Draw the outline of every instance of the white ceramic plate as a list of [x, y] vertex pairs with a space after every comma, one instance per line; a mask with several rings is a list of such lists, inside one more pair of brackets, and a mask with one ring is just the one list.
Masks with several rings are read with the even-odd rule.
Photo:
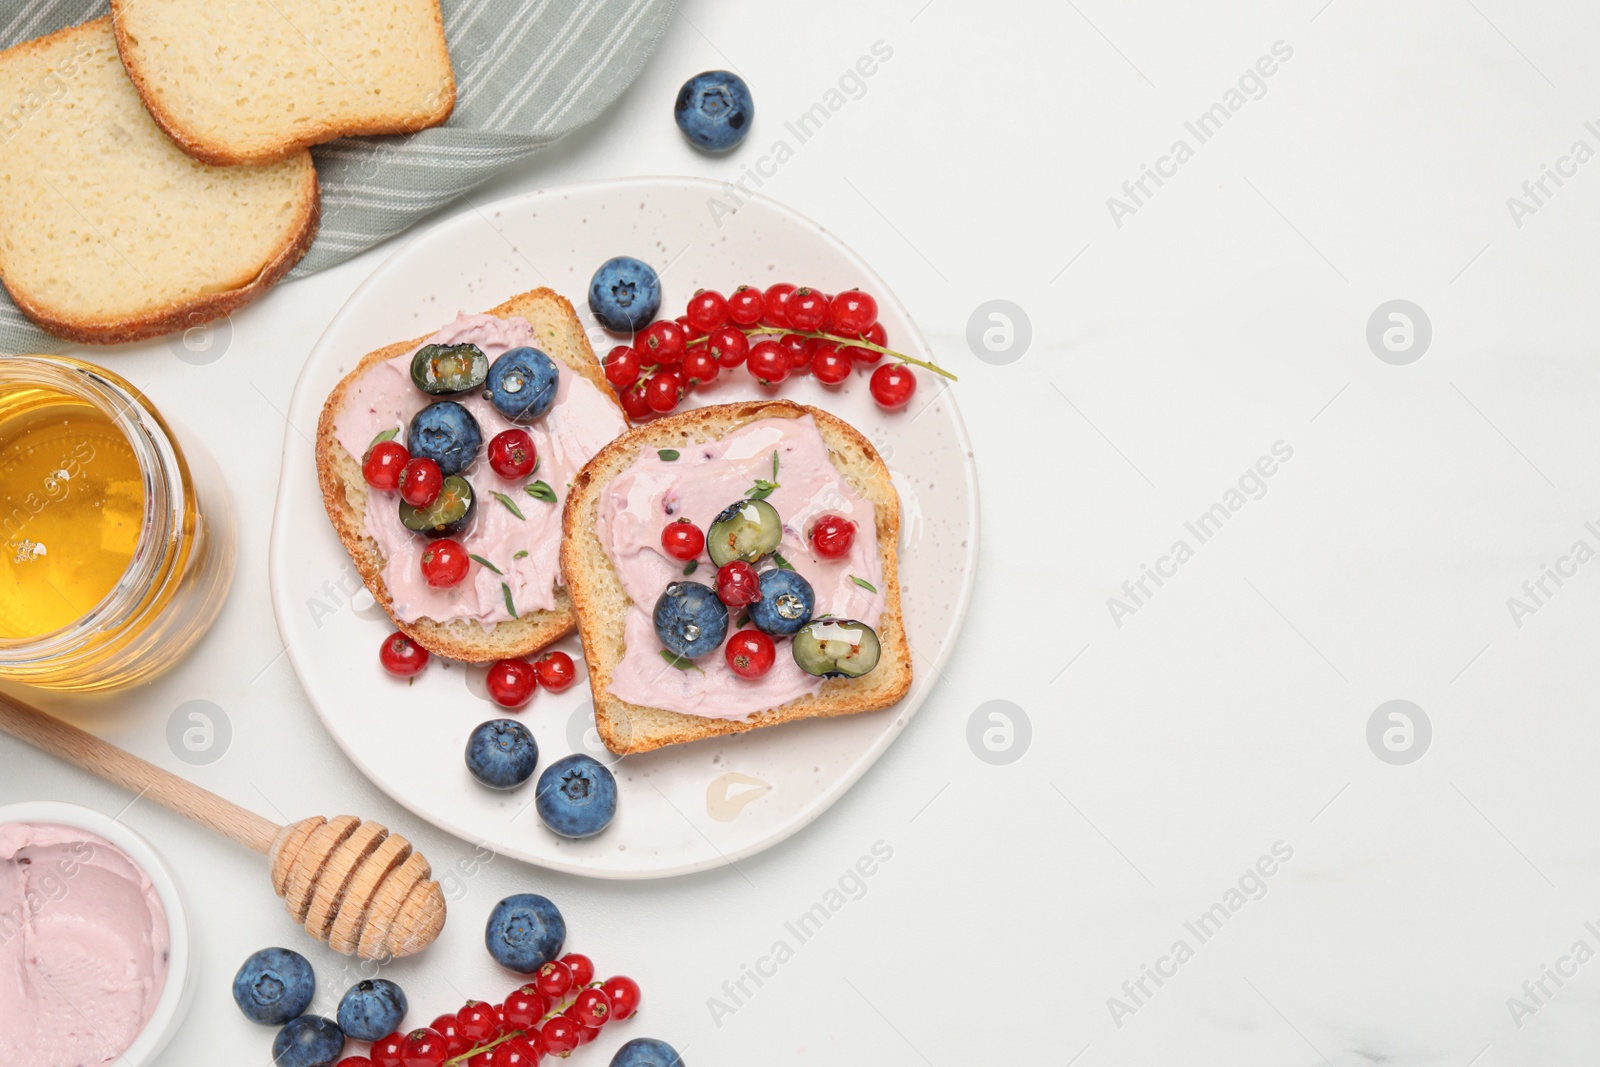
[[[361, 584], [322, 508], [311, 441], [325, 396], [364, 354], [387, 343], [430, 333], [462, 311], [483, 311], [516, 293], [546, 284], [573, 300], [601, 357], [618, 341], [595, 326], [585, 299], [593, 269], [612, 255], [634, 254], [662, 271], [663, 313], [678, 313], [694, 290], [785, 280], [836, 291], [857, 285], [877, 295], [891, 347], [931, 360], [927, 344], [881, 278], [829, 232], [770, 199], [754, 198], [729, 215], [711, 210], [726, 197], [720, 184], [689, 178], [637, 178], [545, 190], [466, 212], [417, 236], [380, 266], [332, 321], [305, 364], [291, 403], [270, 551], [271, 587], [278, 626], [300, 680], [333, 737], [372, 780], [412, 812], [466, 840], [549, 868], [603, 878], [652, 878], [701, 870], [738, 860], [779, 842], [818, 817], [876, 761], [915, 713], [951, 654], [972, 590], [978, 546], [978, 496], [970, 444], [947, 382], [924, 371], [909, 409], [884, 414], [870, 398], [864, 371], [831, 391], [810, 378], [783, 386], [780, 396], [832, 410], [871, 437], [891, 469], [902, 503], [901, 583], [916, 678], [907, 699], [883, 712], [802, 722], [615, 760], [598, 742], [586, 683], [557, 694], [541, 691], [521, 715], [540, 745], [541, 766], [573, 751], [588, 751], [614, 766], [621, 794], [617, 819], [602, 835], [577, 843], [547, 832], [531, 809], [532, 785], [504, 794], [479, 787], [466, 772], [462, 756], [467, 735], [480, 722], [503, 714], [484, 694], [484, 669], [438, 661], [408, 686], [383, 673], [376, 656], [388, 622]], [[711, 404], [756, 396], [759, 388], [741, 368], [692, 400]], [[556, 646], [581, 655], [575, 637]]]

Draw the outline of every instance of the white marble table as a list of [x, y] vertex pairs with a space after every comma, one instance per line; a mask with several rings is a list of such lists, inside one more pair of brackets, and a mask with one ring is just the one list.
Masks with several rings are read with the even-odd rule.
[[[694, 1063], [983, 1063], [1568, 1064], [1586, 1061], [1600, 1032], [1600, 964], [1572, 958], [1600, 950], [1600, 850], [1594, 842], [1600, 562], [1567, 560], [1576, 542], [1600, 551], [1598, 230], [1600, 73], [1590, 57], [1600, 15], [1586, 5], [1343, 0], [1234, 5], [825, 0], [782, 15], [725, 0], [689, 0], [639, 84], [604, 123], [474, 197], [636, 172], [742, 176], [837, 230], [890, 279], [953, 368], [982, 473], [986, 542], [963, 651], [898, 744], [834, 810], [792, 840], [733, 869], [653, 884], [592, 883], [498, 860], [461, 879], [448, 936], [423, 959], [394, 965], [421, 1022], [471, 996], [500, 998], [511, 986], [482, 953], [477, 929], [492, 902], [518, 888], [545, 891], [564, 906], [576, 945], [645, 985], [646, 1011], [626, 1032], [667, 1037]], [[263, 814], [355, 811], [405, 828], [442, 867], [474, 854], [400, 810], [361, 778], [323, 733], [280, 651], [263, 566], [287, 400], [304, 353], [384, 248], [237, 314], [225, 352], [196, 367], [159, 341], [104, 356], [198, 433], [229, 472], [239, 509], [244, 566], [222, 619], [194, 658], [153, 686], [100, 701], [47, 700], [60, 713]], [[125, 816], [181, 870], [198, 930], [203, 985], [167, 1064], [266, 1063], [269, 1040], [231, 1007], [227, 979], [253, 948], [299, 941], [266, 892], [257, 859], [141, 802]], [[670, 122], [670, 98], [689, 73], [732, 64], [752, 82], [760, 115], [750, 143], [724, 160], [695, 156]], [[0, 800], [66, 798], [115, 812], [123, 796], [26, 748], [0, 740]], [[173, 710], [196, 698], [216, 703], [232, 723], [229, 751], [205, 767], [183, 764], [164, 740]], [[1022, 758], [997, 765], [969, 747], [969, 722], [988, 701], [1011, 701], [1032, 725]], [[968, 317], [989, 300], [1011, 301], [1032, 323], [1027, 350], [974, 355]], [[1432, 339], [1405, 352], [1368, 347], [1368, 319], [1392, 299], [1423, 309]], [[786, 929], [876, 847], [893, 855], [802, 944]], [[860, 85], [839, 78], [880, 41], [893, 53]], [[336, 956], [318, 953], [327, 1013], [344, 985]], [[820, 102], [830, 116], [802, 142], [786, 125]], [[1412, 701], [1411, 724], [1368, 721], [1389, 700]], [[601, 1063], [622, 1032], [581, 1056]]]

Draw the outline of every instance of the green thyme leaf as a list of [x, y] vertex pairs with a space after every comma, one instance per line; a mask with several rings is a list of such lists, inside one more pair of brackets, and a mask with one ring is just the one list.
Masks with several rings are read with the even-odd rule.
[[775, 551], [772, 554], [772, 558], [775, 564], [781, 569], [793, 571], [795, 568], [779, 553]]
[[530, 552], [527, 550], [520, 550], [513, 554], [513, 560], [519, 560], [528, 556]]
[[494, 492], [490, 495], [492, 495], [516, 516], [520, 520], [526, 520], [518, 507], [509, 497], [502, 493]]
[[502, 587], [504, 601], [508, 611], [513, 618], [518, 618], [519, 615], [515, 607], [511, 591], [509, 585], [503, 582]]
[[398, 427], [378, 433], [369, 444], [369, 450], [377, 444], [392, 440], [397, 436], [400, 431]]
[[474, 554], [469, 554], [469, 558], [498, 575], [504, 575], [502, 571], [487, 559], [481, 556]]
[[658, 455], [662, 461], [670, 462], [678, 460], [681, 454], [678, 450], [670, 449], [659, 449]]
[[779, 452], [775, 450], [772, 457], [772, 474], [774, 485], [776, 481], [779, 471]]
[[536, 499], [549, 503], [557, 502], [557, 498], [553, 489], [544, 481], [538, 480], [525, 487], [525, 492]]
[[699, 564], [699, 560], [690, 560], [682, 572], [685, 576], [694, 574], [698, 568]]
[[869, 582], [861, 578], [854, 575], [850, 575], [851, 580], [859, 586], [866, 589], [871, 592], [876, 593], [878, 592], [877, 588]]
[[751, 618], [749, 611], [747, 610], [740, 614], [736, 622], [737, 627], [741, 629], [747, 628], [750, 624]]
[[685, 657], [678, 656], [663, 648], [659, 654], [670, 665], [679, 670], [701, 670], [693, 661]]

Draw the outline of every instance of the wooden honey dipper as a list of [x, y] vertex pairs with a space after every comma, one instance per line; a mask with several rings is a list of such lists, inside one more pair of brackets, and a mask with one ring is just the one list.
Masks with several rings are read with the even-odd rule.
[[270, 858], [272, 885], [293, 920], [315, 939], [343, 953], [377, 961], [415, 954], [433, 942], [444, 925], [447, 905], [426, 859], [404, 839], [378, 824], [347, 815], [329, 819], [314, 816], [283, 827], [14, 698], [0, 693], [0, 730], [163, 806]]

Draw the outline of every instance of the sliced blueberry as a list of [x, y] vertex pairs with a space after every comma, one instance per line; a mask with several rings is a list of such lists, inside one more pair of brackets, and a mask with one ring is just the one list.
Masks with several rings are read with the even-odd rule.
[[673, 1047], [663, 1041], [652, 1038], [634, 1038], [620, 1047], [610, 1062], [610, 1067], [686, 1067], [685, 1062]]
[[346, 1040], [345, 1035], [332, 1020], [313, 1015], [302, 1015], [287, 1023], [276, 1036], [273, 1045], [273, 1061], [276, 1067], [328, 1067], [338, 1059], [343, 1050]]
[[733, 560], [756, 563], [779, 547], [783, 533], [783, 523], [775, 507], [764, 500], [741, 500], [730, 505], [717, 515], [707, 530], [707, 551], [713, 563], [720, 567]]
[[720, 647], [727, 633], [728, 623], [727, 607], [710, 587], [698, 583], [685, 581], [670, 583], [659, 597], [653, 612], [655, 630], [663, 646], [675, 656], [692, 659], [708, 654]]
[[727, 151], [739, 144], [748, 133], [754, 116], [753, 102], [747, 83], [737, 75], [723, 70], [712, 70], [693, 76], [681, 87], [674, 106], [674, 115], [678, 125], [690, 142], [700, 149], [713, 152]]
[[587, 838], [606, 829], [614, 817], [617, 805], [617, 788], [613, 775], [605, 766], [586, 754], [574, 754], [552, 763], [541, 775], [537, 786], [536, 805], [540, 819], [554, 832], [568, 838]]
[[368, 979], [358, 982], [345, 993], [337, 1008], [337, 1024], [346, 1036], [361, 1041], [375, 1041], [391, 1033], [398, 1032], [408, 1006], [404, 991], [394, 982], [384, 979]]
[[486, 356], [478, 346], [470, 343], [452, 345], [429, 344], [420, 349], [413, 358], [410, 371], [413, 383], [424, 393], [441, 396], [461, 393], [480, 387], [486, 379], [489, 363]]
[[565, 922], [559, 910], [551, 900], [536, 894], [527, 893], [510, 896], [499, 902], [492, 911], [488, 920], [485, 938], [488, 951], [498, 964], [512, 971], [524, 974], [534, 973], [561, 953], [566, 934]]
[[554, 404], [559, 382], [558, 370], [552, 359], [544, 353], [530, 346], [508, 350], [496, 359], [489, 369], [486, 385], [486, 396], [500, 413], [513, 422], [531, 422], [544, 416]]
[[531, 732], [520, 723], [510, 719], [497, 719], [482, 723], [471, 732], [465, 751], [465, 761], [470, 772], [482, 785], [501, 790], [517, 788], [532, 776], [538, 762], [538, 746]]
[[236, 974], [232, 988], [234, 999], [245, 1016], [254, 1022], [267, 1025], [280, 1025], [301, 1015], [311, 1003], [315, 988], [315, 976], [311, 965], [305, 957], [291, 949], [272, 947], [258, 951], [247, 958]]
[[476, 497], [471, 485], [466, 479], [458, 475], [451, 475], [444, 479], [439, 495], [432, 504], [419, 508], [401, 499], [398, 504], [400, 521], [405, 528], [430, 539], [445, 537], [457, 537], [470, 529], [476, 510]]
[[603, 327], [616, 332], [633, 332], [641, 329], [653, 321], [659, 311], [661, 298], [659, 279], [654, 269], [636, 258], [619, 256], [607, 260], [593, 275], [589, 289], [589, 304], [592, 312]]
[[459, 474], [473, 463], [482, 445], [482, 434], [477, 420], [464, 406], [453, 401], [438, 401], [418, 412], [411, 421], [407, 437], [407, 448], [413, 458], [420, 457], [433, 459], [444, 476]]
[[881, 652], [879, 638], [872, 628], [858, 621], [834, 618], [823, 618], [812, 621], [794, 635], [792, 651], [796, 664], [809, 674], [821, 677], [859, 677], [873, 670], [878, 664]]
[[749, 605], [748, 609], [752, 623], [760, 630], [772, 636], [785, 636], [795, 634], [811, 620], [815, 609], [815, 594], [809, 582], [794, 570], [777, 569], [761, 573], [759, 580], [761, 599]]

